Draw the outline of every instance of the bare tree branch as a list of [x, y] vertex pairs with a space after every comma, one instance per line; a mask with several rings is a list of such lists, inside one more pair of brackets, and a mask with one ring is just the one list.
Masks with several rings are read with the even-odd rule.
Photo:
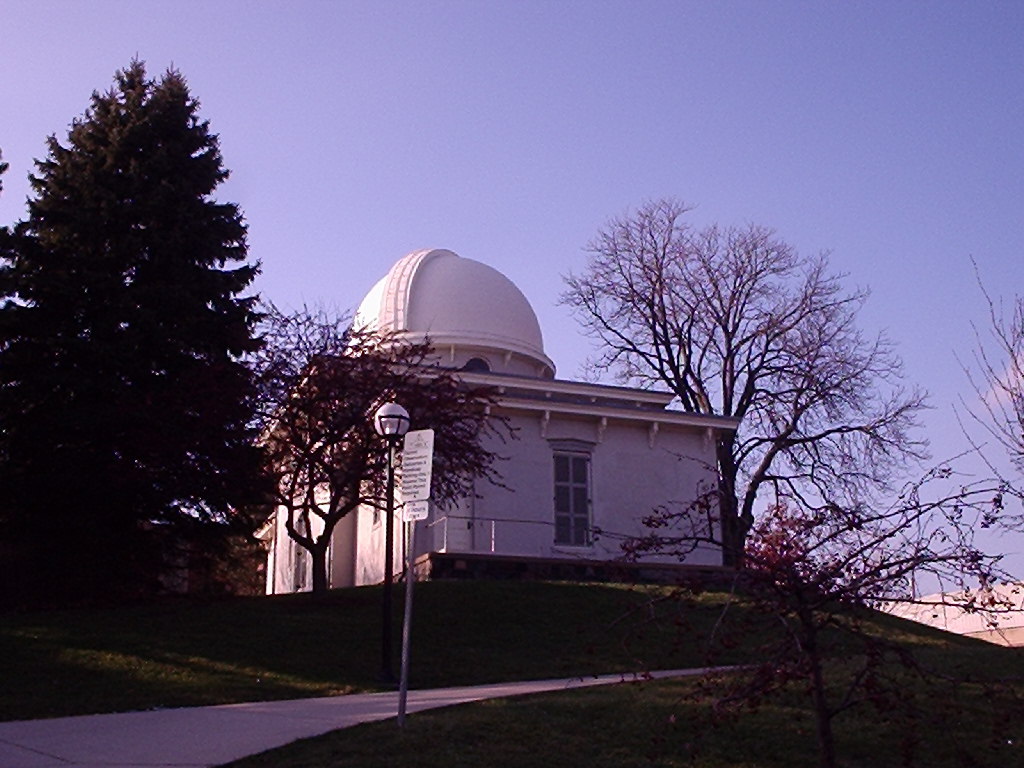
[[[785, 630], [757, 648], [758, 665], [741, 670], [712, 689], [719, 712], [754, 704], [791, 681], [806, 685], [813, 701], [822, 766], [837, 765], [831, 722], [839, 713], [868, 702], [886, 711], [901, 703], [901, 681], [888, 678], [887, 659], [920, 676], [927, 672], [904, 646], [880, 631], [870, 609], [908, 605], [937, 609], [945, 605], [982, 616], [994, 626], [1000, 616], [1018, 610], [1019, 600], [1010, 600], [996, 585], [1011, 578], [1002, 568], [1000, 556], [986, 553], [977, 542], [978, 533], [987, 529], [1020, 530], [1020, 496], [999, 479], [969, 480], [943, 464], [903, 487], [890, 503], [841, 506], [800, 505], [791, 498], [773, 506], [755, 522], [748, 537], [744, 569], [737, 574], [739, 598], [752, 613], [777, 619]], [[696, 546], [723, 545], [712, 490], [690, 504], [658, 508], [647, 521], [650, 534], [625, 542], [630, 557], [640, 559], [651, 553], [685, 556]], [[937, 597], [922, 598], [915, 587], [919, 579], [927, 576], [944, 589]], [[838, 648], [844, 663], [832, 662]]]
[[341, 519], [363, 505], [384, 509], [385, 445], [372, 426], [373, 414], [385, 401], [398, 400], [406, 407], [414, 424], [436, 429], [432, 498], [441, 506], [472, 493], [474, 479], [502, 484], [494, 462], [500, 457], [483, 443], [486, 435], [504, 439], [512, 434], [506, 421], [487, 412], [495, 402], [491, 389], [465, 387], [453, 371], [427, 364], [431, 349], [429, 343], [412, 344], [377, 332], [349, 327], [347, 320], [316, 309], [287, 314], [269, 307], [264, 326], [264, 347], [254, 364], [262, 387], [261, 411], [263, 442], [275, 491], [270, 502], [283, 513], [287, 534], [312, 555], [314, 592], [327, 590], [326, 556], [334, 528]]
[[1008, 310], [1001, 300], [993, 298], [981, 281], [976, 264], [974, 264], [977, 281], [987, 306], [988, 326], [985, 333], [975, 326], [974, 330], [976, 342], [972, 365], [961, 364], [976, 395], [976, 403], [971, 405], [961, 402], [970, 419], [1004, 449], [1018, 471], [1024, 472], [1024, 298], [1017, 296]]
[[925, 403], [924, 392], [903, 384], [901, 363], [891, 342], [883, 335], [868, 339], [856, 328], [856, 314], [868, 296], [864, 290], [844, 291], [841, 276], [829, 272], [827, 255], [803, 257], [769, 229], [757, 226], [695, 229], [683, 220], [690, 208], [673, 200], [660, 200], [609, 223], [589, 245], [590, 256], [584, 273], [566, 277], [562, 302], [570, 307], [586, 333], [601, 344], [591, 368], [639, 386], [667, 389], [677, 395], [683, 410], [741, 418], [740, 432], [723, 437], [718, 449], [726, 560], [737, 564], [743, 550], [743, 541], [754, 520], [754, 505], [764, 484], [785, 495], [797, 488], [804, 502], [816, 496], [823, 509], [833, 499], [868, 498], [891, 483], [908, 461], [925, 457], [925, 445], [912, 434]]

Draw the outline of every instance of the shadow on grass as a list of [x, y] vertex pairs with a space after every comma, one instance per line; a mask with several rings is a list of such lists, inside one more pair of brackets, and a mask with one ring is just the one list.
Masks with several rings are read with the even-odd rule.
[[[321, 599], [303, 595], [199, 601], [175, 599], [131, 607], [0, 615], [0, 655], [7, 670], [0, 678], [0, 719], [11, 719], [312, 696], [378, 689], [380, 587], [338, 590]], [[666, 666], [697, 666], [705, 663], [698, 630], [679, 632], [689, 623], [704, 625], [713, 617], [687, 610], [686, 615], [651, 617], [678, 609], [664, 603], [654, 611], [648, 603], [660, 590], [619, 586], [532, 582], [435, 582], [416, 585], [411, 680], [414, 687], [432, 687], [625, 671]], [[395, 604], [396, 663], [401, 599]]]
[[[702, 697], [692, 680], [631, 684], [488, 701], [410, 715], [405, 730], [398, 731], [393, 720], [363, 725], [297, 743], [231, 764], [230, 768], [368, 768], [400, 765], [409, 768], [443, 765], [449, 768], [525, 768], [537, 765], [578, 765], [593, 768], [788, 768], [818, 764], [814, 721], [806, 694], [794, 685], [766, 703], [728, 719], [709, 717], [708, 700]], [[869, 706], [856, 708], [837, 722], [836, 735], [840, 764], [852, 768], [893, 768], [906, 765], [951, 768], [955, 766], [1004, 767], [1024, 764], [1024, 722], [1016, 717], [1020, 710], [1002, 709], [1004, 702], [991, 700], [991, 689], [977, 685], [946, 686], [907, 676], [907, 709], [884, 712]], [[1000, 648], [951, 651], [949, 662], [966, 652], [989, 660], [1009, 656]], [[1019, 685], [1005, 694], [1018, 702], [1024, 689]]]
[[[301, 595], [197, 601], [176, 599], [117, 609], [74, 610], [0, 615], [0, 720], [329, 695], [347, 692], [379, 690], [380, 587], [337, 590], [322, 599]], [[664, 588], [572, 583], [453, 581], [418, 584], [415, 596], [411, 685], [421, 688], [687, 667], [745, 662], [776, 627], [773, 617], [750, 615], [739, 602], [726, 613], [731, 626], [720, 626], [722, 594], [708, 593], [689, 603], [665, 598], [670, 593]], [[973, 642], [883, 616], [879, 631], [904, 633], [908, 642], [943, 650], [951, 643]], [[394, 612], [396, 670], [401, 606], [399, 597]]]

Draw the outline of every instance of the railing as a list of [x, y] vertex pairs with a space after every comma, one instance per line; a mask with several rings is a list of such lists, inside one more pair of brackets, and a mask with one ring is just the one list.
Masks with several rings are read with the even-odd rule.
[[[475, 517], [463, 515], [445, 515], [428, 524], [428, 529], [439, 525], [442, 526], [442, 540], [438, 551], [447, 552], [452, 542], [449, 536], [449, 522], [464, 524], [469, 532], [468, 546], [464, 550], [468, 552], [477, 552], [486, 551], [495, 554], [498, 550], [498, 537], [497, 533], [498, 523], [513, 525], [536, 525], [543, 526], [549, 529], [554, 525], [548, 521], [534, 521], [511, 518], [495, 518]], [[486, 548], [479, 548], [476, 531], [481, 529], [488, 531], [488, 542]]]

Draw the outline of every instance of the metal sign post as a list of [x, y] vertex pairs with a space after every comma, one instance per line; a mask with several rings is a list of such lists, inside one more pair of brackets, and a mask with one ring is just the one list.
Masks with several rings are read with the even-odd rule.
[[404, 504], [403, 517], [408, 527], [408, 546], [406, 570], [406, 589], [403, 622], [399, 700], [397, 722], [400, 728], [404, 727], [407, 704], [410, 643], [414, 574], [415, 530], [417, 520], [425, 519], [428, 515], [432, 470], [434, 431], [428, 429], [411, 431], [406, 435], [403, 454], [402, 491]]
[[413, 585], [414, 579], [413, 572], [415, 529], [416, 525], [415, 520], [407, 521], [409, 546], [406, 573], [406, 586], [402, 633], [401, 661], [398, 712], [397, 721], [399, 728], [404, 727], [407, 705], [410, 646], [411, 620], [413, 596]]

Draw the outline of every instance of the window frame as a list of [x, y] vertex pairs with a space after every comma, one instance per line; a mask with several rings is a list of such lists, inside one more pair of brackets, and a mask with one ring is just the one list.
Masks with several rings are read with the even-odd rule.
[[485, 358], [478, 355], [474, 355], [467, 360], [459, 370], [469, 373], [473, 373], [488, 374], [493, 372], [490, 361]]
[[[592, 452], [572, 446], [553, 446], [552, 461], [552, 503], [554, 528], [553, 541], [555, 546], [585, 548], [592, 546], [593, 489]], [[559, 480], [559, 460], [566, 461], [566, 480]], [[585, 493], [582, 513], [580, 512], [577, 492], [582, 489]], [[576, 462], [581, 460], [584, 462], [582, 483], [576, 473], [578, 466]], [[567, 530], [564, 538], [560, 538], [560, 524], [563, 520], [567, 522]], [[565, 499], [567, 503], [560, 505], [560, 489], [565, 489]]]

